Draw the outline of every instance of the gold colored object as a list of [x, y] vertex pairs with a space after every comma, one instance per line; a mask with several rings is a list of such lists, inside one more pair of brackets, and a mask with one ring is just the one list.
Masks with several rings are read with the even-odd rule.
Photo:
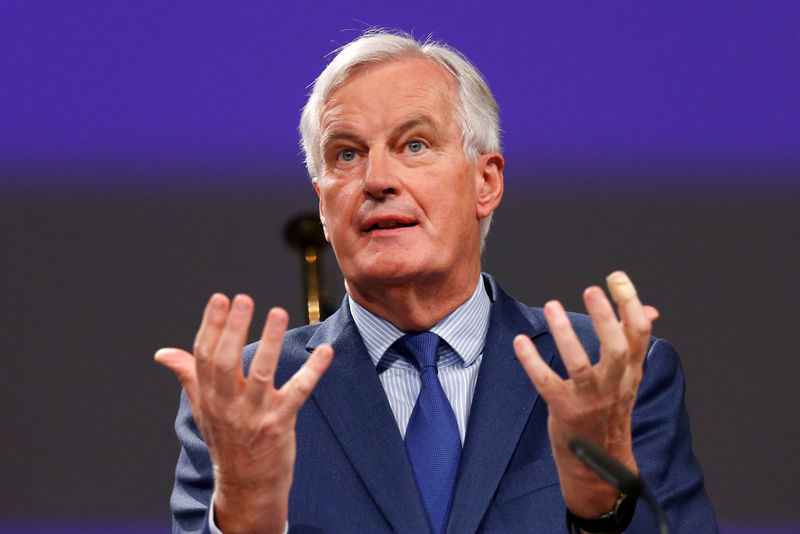
[[315, 324], [320, 322], [321, 311], [320, 298], [321, 289], [320, 287], [321, 275], [320, 263], [318, 260], [317, 248], [308, 245], [305, 249], [303, 268], [303, 273], [307, 307], [307, 314], [308, 324]]
[[324, 295], [322, 253], [327, 244], [318, 214], [308, 214], [296, 217], [289, 221], [286, 227], [284, 236], [288, 244], [295, 248], [300, 252], [302, 260], [302, 275], [307, 324], [315, 324], [325, 319], [327, 307], [324, 302]]

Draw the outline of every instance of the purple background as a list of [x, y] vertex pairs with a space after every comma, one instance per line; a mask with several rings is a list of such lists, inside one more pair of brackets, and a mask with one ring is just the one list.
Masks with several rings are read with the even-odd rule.
[[171, 427], [178, 390], [173, 378], [149, 360], [158, 345], [190, 344], [199, 310], [210, 291], [249, 291], [260, 305], [282, 304], [298, 322], [299, 276], [295, 254], [281, 243], [281, 225], [294, 213], [316, 208], [301, 161], [296, 129], [307, 88], [326, 63], [325, 55], [371, 26], [394, 27], [444, 40], [466, 53], [484, 73], [500, 104], [508, 191], [491, 236], [485, 264], [515, 296], [534, 304], [556, 296], [580, 310], [580, 289], [622, 264], [663, 311], [657, 331], [677, 344], [686, 366], [696, 451], [706, 469], [709, 491], [726, 533], [800, 533], [797, 403], [796, 275], [800, 270], [800, 3], [791, 1], [707, 2], [429, 2], [384, 4], [362, 1], [316, 3], [9, 1], [0, 4], [0, 235], [2, 294], [4, 428], [0, 441], [0, 532], [167, 532], [168, 497], [177, 450]]
[[369, 26], [397, 27], [448, 41], [471, 57], [488, 78], [500, 103], [506, 153], [515, 166], [546, 170], [541, 180], [566, 169], [604, 168], [622, 171], [642, 167], [655, 168], [650, 181], [665, 180], [683, 187], [698, 180], [731, 182], [731, 169], [769, 169], [776, 186], [795, 179], [800, 160], [800, 6], [795, 2], [491, 2], [384, 4], [376, 2], [281, 3], [241, 2], [100, 2], [10, 1], [0, 11], [0, 121], [0, 170], [5, 181], [25, 178], [46, 182], [75, 170], [82, 173], [79, 181], [115, 170], [178, 168], [219, 175], [228, 169], [247, 169], [248, 179], [271, 184], [294, 177], [274, 169], [294, 169], [299, 162], [296, 127], [307, 86], [325, 64], [324, 56]]

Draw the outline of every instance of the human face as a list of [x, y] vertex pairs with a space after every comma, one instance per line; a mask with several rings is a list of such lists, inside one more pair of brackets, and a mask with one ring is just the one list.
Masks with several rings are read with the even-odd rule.
[[443, 67], [426, 58], [405, 58], [370, 66], [352, 76], [347, 82], [330, 94], [321, 112], [322, 168], [316, 186], [320, 199], [320, 213], [341, 269], [348, 284], [365, 288], [376, 284], [381, 286], [433, 281], [475, 284], [480, 271], [479, 220], [490, 214], [500, 198], [486, 202], [486, 154], [476, 163], [469, 162], [463, 153], [460, 127], [454, 117], [454, 103], [458, 101], [456, 82]]

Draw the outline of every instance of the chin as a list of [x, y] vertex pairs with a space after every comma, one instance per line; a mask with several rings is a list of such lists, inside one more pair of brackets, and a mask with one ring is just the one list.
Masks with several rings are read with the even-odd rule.
[[353, 266], [349, 277], [345, 272], [345, 277], [353, 283], [371, 285], [380, 284], [397, 285], [432, 274], [432, 263], [412, 258], [407, 253], [380, 258], [365, 265]]

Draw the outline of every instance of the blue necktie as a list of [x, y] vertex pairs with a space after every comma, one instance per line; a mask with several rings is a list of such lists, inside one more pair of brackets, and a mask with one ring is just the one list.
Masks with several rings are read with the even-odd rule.
[[394, 346], [420, 371], [421, 389], [409, 421], [405, 438], [406, 449], [417, 481], [433, 534], [442, 534], [446, 531], [453, 499], [456, 476], [460, 458], [461, 448], [460, 436], [455, 415], [439, 381], [436, 363], [439, 336], [431, 332], [404, 335]]

